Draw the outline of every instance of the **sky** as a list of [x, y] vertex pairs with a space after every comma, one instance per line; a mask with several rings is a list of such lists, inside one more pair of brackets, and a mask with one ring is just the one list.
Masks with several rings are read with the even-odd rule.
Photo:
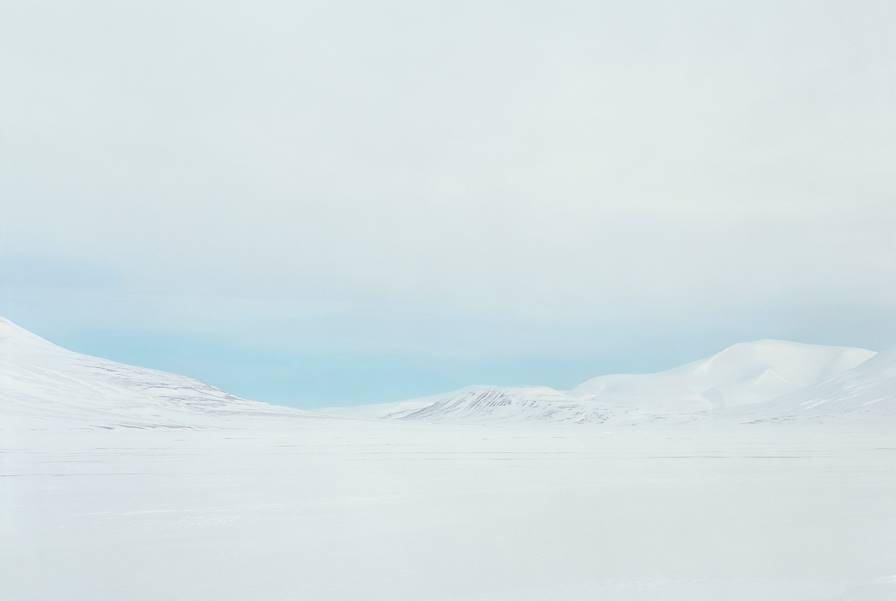
[[656, 371], [707, 355], [738, 341], [772, 337], [883, 349], [896, 345], [896, 6], [886, 0], [711, 2], [311, 1], [159, 0], [153, 3], [51, 0], [7, 4], [0, 23], [0, 314], [70, 349], [195, 376], [241, 396], [304, 407], [396, 400], [480, 383], [570, 386], [601, 373]]

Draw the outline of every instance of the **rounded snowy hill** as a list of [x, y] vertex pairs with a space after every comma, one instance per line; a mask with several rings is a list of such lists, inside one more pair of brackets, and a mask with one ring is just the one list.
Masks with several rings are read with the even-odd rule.
[[49, 421], [90, 426], [175, 427], [204, 425], [211, 417], [236, 416], [295, 415], [299, 412], [238, 398], [211, 386], [187, 377], [115, 362], [66, 350], [26, 330], [4, 318], [0, 318], [0, 417], [5, 425], [45, 423]]
[[590, 398], [604, 405], [664, 412], [691, 412], [758, 404], [832, 378], [869, 360], [876, 354], [872, 351], [858, 348], [815, 345], [779, 340], [761, 340], [733, 345], [712, 356], [666, 371], [648, 374], [600, 376], [587, 381], [574, 389], [573, 394]]

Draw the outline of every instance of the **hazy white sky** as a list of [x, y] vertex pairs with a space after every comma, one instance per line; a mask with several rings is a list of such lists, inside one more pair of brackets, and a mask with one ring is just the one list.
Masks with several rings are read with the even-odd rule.
[[310, 404], [411, 395], [474, 382], [543, 382], [562, 386], [611, 369], [657, 369], [704, 354], [741, 338], [780, 337], [881, 347], [896, 344], [896, 5], [886, 1], [664, 2], [238, 2], [218, 1], [96, 2], [7, 2], [0, 18], [0, 167], [2, 312], [30, 328], [84, 350], [191, 373], [246, 395]]

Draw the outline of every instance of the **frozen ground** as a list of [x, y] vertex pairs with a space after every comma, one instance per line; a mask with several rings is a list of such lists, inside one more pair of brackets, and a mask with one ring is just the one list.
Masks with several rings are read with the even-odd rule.
[[0, 428], [0, 599], [13, 600], [391, 600], [751, 600], [896, 600], [896, 440], [889, 425], [771, 424], [607, 428], [597, 425], [460, 425], [306, 417], [270, 418], [241, 427], [238, 420], [200, 429], [70, 429], [48, 422], [42, 429]]

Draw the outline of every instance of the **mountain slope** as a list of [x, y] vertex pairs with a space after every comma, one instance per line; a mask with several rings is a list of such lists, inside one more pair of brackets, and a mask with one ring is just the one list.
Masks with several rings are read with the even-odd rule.
[[708, 413], [733, 408], [752, 407], [759, 411], [764, 404], [782, 396], [825, 381], [864, 363], [876, 354], [872, 351], [858, 348], [823, 346], [775, 340], [760, 341], [736, 344], [710, 357], [662, 372], [646, 374], [626, 374], [598, 376], [568, 391], [544, 387], [504, 387], [486, 386], [472, 387], [428, 398], [356, 409], [358, 416], [431, 421], [475, 421], [632, 422], [651, 420], [690, 420]]
[[813, 416], [870, 416], [875, 417], [896, 416], [896, 351], [887, 351], [879, 354], [854, 368], [831, 378], [775, 399], [766, 409], [770, 415], [788, 417]]
[[8, 320], [0, 317], [0, 416], [5, 424], [62, 421], [74, 424], [126, 426], [136, 427], [202, 425], [208, 418], [236, 415], [298, 414], [292, 411], [241, 399], [188, 377], [132, 366], [69, 351], [31, 333]]

